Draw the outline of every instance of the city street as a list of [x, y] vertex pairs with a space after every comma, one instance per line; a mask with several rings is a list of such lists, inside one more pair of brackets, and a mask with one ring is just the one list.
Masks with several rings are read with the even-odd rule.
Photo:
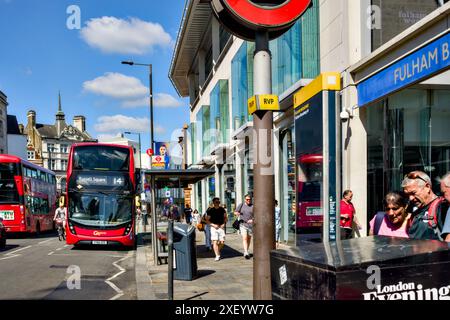
[[[32, 236], [25, 237], [17, 236], [8, 240], [6, 249], [0, 251], [0, 300], [9, 299], [33, 299], [70, 300], [74, 299], [93, 300], [103, 300], [118, 299], [133, 300], [137, 299], [135, 275], [135, 251], [128, 251], [117, 248], [105, 248], [91, 247], [75, 248], [65, 245], [65, 242], [60, 242], [55, 234], [47, 233], [38, 237]], [[81, 273], [80, 285], [77, 289], [74, 273], [78, 266]], [[67, 282], [72, 289], [68, 289]]]

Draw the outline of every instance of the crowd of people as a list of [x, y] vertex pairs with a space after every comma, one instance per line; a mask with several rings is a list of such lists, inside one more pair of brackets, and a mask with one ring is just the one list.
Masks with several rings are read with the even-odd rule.
[[[401, 185], [402, 190], [390, 192], [384, 197], [384, 210], [377, 212], [370, 222], [370, 228], [369, 235], [375, 235], [407, 238], [421, 240], [437, 240], [450, 242], [450, 215], [447, 214], [450, 210], [449, 206], [450, 202], [450, 173], [448, 173], [440, 179], [440, 186], [441, 196], [436, 195], [432, 188], [432, 182], [429, 176], [425, 172], [419, 171], [413, 171], [405, 175]], [[346, 239], [351, 238], [355, 225], [359, 228], [361, 228], [355, 218], [355, 209], [351, 202], [353, 194], [350, 190], [346, 190], [341, 201], [341, 229], [344, 233], [343, 238]]]

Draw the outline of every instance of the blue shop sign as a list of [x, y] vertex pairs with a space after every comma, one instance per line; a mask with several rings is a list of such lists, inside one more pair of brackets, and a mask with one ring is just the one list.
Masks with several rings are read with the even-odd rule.
[[408, 56], [402, 59], [385, 69], [357, 85], [358, 95], [358, 100], [359, 108], [403, 88], [426, 79], [450, 66], [450, 33], [448, 33]]

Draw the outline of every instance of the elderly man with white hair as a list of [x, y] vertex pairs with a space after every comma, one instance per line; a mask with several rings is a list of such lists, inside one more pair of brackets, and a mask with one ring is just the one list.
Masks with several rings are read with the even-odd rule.
[[[450, 203], [450, 172], [448, 173], [442, 177], [440, 185], [442, 194], [448, 203]], [[442, 237], [446, 240], [444, 241], [450, 242], [450, 216], [449, 211], [450, 213], [450, 207], [447, 212], [447, 214], [442, 232]]]
[[413, 213], [413, 220], [408, 232], [409, 238], [421, 240], [443, 240], [443, 227], [448, 206], [443, 197], [439, 197], [433, 192], [431, 179], [427, 174], [421, 171], [413, 171], [406, 175], [405, 176], [402, 185], [403, 190], [408, 197], [410, 201], [417, 209]]

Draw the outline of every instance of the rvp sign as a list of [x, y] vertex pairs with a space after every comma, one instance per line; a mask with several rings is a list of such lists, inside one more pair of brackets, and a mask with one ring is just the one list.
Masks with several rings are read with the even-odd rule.
[[311, 0], [212, 0], [211, 3], [213, 9], [219, 20], [232, 33], [241, 38], [248, 40], [254, 40], [256, 31], [263, 29], [267, 30], [271, 39], [275, 38], [286, 32], [305, 11], [311, 4]]

